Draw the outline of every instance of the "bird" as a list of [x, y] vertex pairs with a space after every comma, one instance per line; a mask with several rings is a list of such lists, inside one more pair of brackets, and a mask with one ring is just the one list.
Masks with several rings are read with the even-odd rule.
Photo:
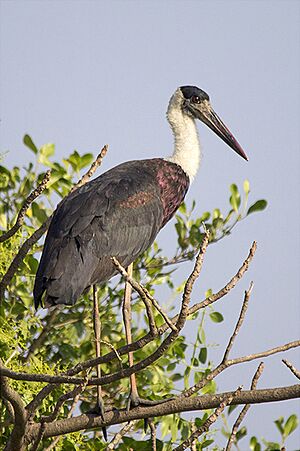
[[167, 118], [174, 136], [174, 149], [172, 155], [167, 157], [128, 161], [114, 167], [70, 194], [58, 205], [50, 224], [36, 275], [33, 294], [36, 310], [40, 306], [73, 305], [92, 285], [105, 283], [118, 273], [111, 257], [116, 258], [122, 266], [127, 267], [151, 246], [159, 232], [173, 216], [183, 201], [190, 185], [197, 173], [202, 155], [196, 122], [197, 119], [204, 123], [243, 159], [249, 159], [238, 142], [213, 109], [208, 94], [197, 86], [181, 86], [172, 94], [167, 111]]

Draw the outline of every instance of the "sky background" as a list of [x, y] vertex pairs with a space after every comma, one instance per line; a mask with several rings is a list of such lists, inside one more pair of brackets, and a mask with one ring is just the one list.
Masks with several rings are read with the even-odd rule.
[[[208, 341], [221, 345], [211, 350], [211, 359], [217, 363], [228, 340], [240, 309], [244, 291], [252, 279], [255, 285], [246, 320], [235, 344], [232, 356], [244, 355], [268, 349], [299, 338], [300, 318], [299, 295], [300, 252], [299, 225], [299, 184], [300, 162], [299, 139], [300, 95], [300, 1], [79, 1], [1, 1], [0, 5], [1, 42], [0, 53], [0, 82], [1, 152], [9, 150], [4, 163], [9, 166], [24, 164], [33, 156], [22, 145], [23, 135], [28, 132], [39, 146], [48, 142], [56, 143], [57, 159], [68, 156], [75, 148], [81, 153], [92, 152], [96, 155], [103, 144], [108, 143], [110, 147], [101, 171], [127, 160], [169, 155], [172, 151], [172, 136], [164, 116], [169, 98], [178, 86], [190, 84], [199, 86], [209, 94], [214, 108], [235, 135], [250, 158], [248, 163], [242, 160], [205, 126], [200, 123], [199, 128], [204, 156], [200, 170], [188, 194], [188, 203], [197, 199], [196, 213], [219, 207], [227, 212], [230, 183], [235, 182], [241, 187], [244, 180], [249, 178], [251, 189], [251, 202], [264, 197], [270, 204], [265, 212], [253, 215], [239, 225], [230, 237], [209, 248], [194, 301], [201, 299], [206, 289], [218, 290], [236, 271], [254, 239], [258, 241], [258, 252], [247, 275], [230, 296], [221, 301], [217, 308], [226, 318], [221, 325], [207, 324]], [[299, 412], [299, 400], [251, 407], [245, 421], [250, 434], [273, 440], [280, 439], [272, 420]], [[300, 352], [291, 351], [265, 360], [266, 367], [259, 383], [259, 388], [293, 384], [297, 381], [281, 362], [281, 358], [288, 358], [297, 366]], [[217, 378], [220, 391], [236, 388], [242, 382], [247, 388], [259, 362], [255, 361], [239, 368], [233, 368]], [[160, 241], [171, 253], [176, 244], [170, 223], [160, 235]], [[288, 450], [299, 448], [299, 441], [295, 432], [288, 442]], [[181, 277], [186, 277], [189, 266], [181, 270]]]

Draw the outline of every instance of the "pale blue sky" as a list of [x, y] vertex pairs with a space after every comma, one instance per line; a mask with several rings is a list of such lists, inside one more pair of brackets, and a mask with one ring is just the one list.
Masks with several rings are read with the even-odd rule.
[[[208, 92], [215, 109], [235, 135], [249, 156], [248, 164], [241, 159], [203, 125], [199, 125], [204, 157], [200, 171], [188, 194], [188, 200], [197, 199], [197, 213], [217, 207], [227, 208], [228, 188], [232, 181], [240, 185], [246, 177], [252, 186], [251, 199], [266, 198], [270, 205], [264, 213], [254, 215], [240, 225], [232, 236], [209, 249], [196, 300], [209, 288], [219, 289], [236, 270], [254, 239], [258, 241], [258, 253], [245, 279], [228, 299], [222, 301], [218, 308], [227, 318], [223, 325], [209, 325], [208, 335], [211, 342], [224, 343], [228, 338], [239, 310], [244, 290], [253, 278], [255, 285], [248, 316], [234, 349], [233, 356], [260, 351], [298, 338], [300, 321], [299, 298], [299, 196], [300, 38], [300, 3], [296, 1], [28, 1], [5, 1], [1, 0], [1, 79], [0, 84], [1, 152], [9, 150], [5, 163], [10, 165], [28, 162], [31, 155], [22, 145], [23, 134], [28, 132], [39, 146], [49, 141], [56, 143], [57, 157], [64, 157], [75, 149], [96, 153], [104, 143], [109, 143], [110, 149], [103, 166], [103, 170], [125, 160], [168, 155], [172, 150], [172, 137], [165, 118], [165, 112], [170, 95], [181, 84], [195, 84]], [[282, 414], [286, 416], [299, 410], [299, 401], [252, 407], [246, 421], [251, 433], [271, 439], [278, 438], [272, 421]], [[300, 353], [291, 352], [267, 360], [260, 387], [294, 384], [295, 380], [279, 361], [286, 356], [296, 364]], [[247, 388], [258, 362], [230, 370], [218, 379], [220, 389], [232, 389], [242, 382]], [[170, 250], [173, 245], [170, 223], [161, 235]], [[289, 450], [300, 446], [295, 435], [289, 442]], [[213, 351], [212, 357], [216, 363], [220, 351]]]

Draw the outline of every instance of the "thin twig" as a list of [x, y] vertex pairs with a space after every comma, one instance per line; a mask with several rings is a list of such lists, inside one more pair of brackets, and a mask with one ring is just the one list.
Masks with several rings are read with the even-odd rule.
[[106, 341], [101, 339], [100, 342], [102, 344], [103, 344], [112, 350], [114, 353], [119, 362], [121, 370], [123, 368], [122, 359], [116, 348], [110, 343]]
[[[45, 374], [39, 374], [20, 372], [16, 372], [4, 367], [0, 370], [0, 374], [14, 380], [19, 380], [31, 382], [46, 382], [56, 384], [63, 384], [61, 383], [79, 385], [84, 382], [84, 378], [70, 376], [63, 374], [56, 376]], [[103, 376], [99, 379], [95, 378], [91, 378], [89, 381], [88, 386], [97, 385], [105, 385], [127, 377], [134, 372], [139, 371], [154, 362], [159, 357], [153, 358], [153, 354], [149, 356], [149, 357], [130, 368], [125, 369], [116, 373]], [[247, 362], [258, 359], [261, 359], [280, 352], [284, 352], [300, 346], [300, 339], [265, 351], [240, 357], [234, 359], [228, 360], [223, 369], [234, 365]], [[211, 380], [210, 373], [205, 380], [206, 381]], [[100, 359], [93, 359], [96, 363], [100, 361]], [[219, 374], [221, 370], [216, 373]], [[96, 366], [94, 364], [90, 366]]]
[[[28, 252], [31, 248], [43, 235], [47, 230], [51, 222], [53, 214], [42, 224], [42, 226], [38, 229], [23, 243], [18, 252], [12, 261], [6, 273], [3, 277], [0, 283], [0, 302], [4, 297], [5, 291], [7, 287], [10, 283], [14, 275]], [[104, 146], [97, 158], [85, 175], [91, 174], [91, 175], [95, 172], [96, 168], [100, 166], [103, 158], [107, 151], [107, 146]], [[83, 176], [74, 186], [72, 189], [73, 191], [81, 186], [89, 180]], [[102, 159], [100, 157], [102, 153]], [[65, 201], [63, 199], [61, 202]]]
[[201, 427], [200, 427], [193, 432], [188, 439], [187, 439], [174, 449], [174, 451], [182, 451], [190, 447], [194, 440], [201, 436], [204, 433], [208, 431], [211, 426], [218, 418], [224, 410], [227, 405], [231, 403], [234, 398], [241, 392], [242, 388], [243, 387], [239, 387], [235, 392], [224, 399], [216, 409], [206, 420]]
[[156, 436], [156, 428], [154, 423], [152, 419], [149, 418], [148, 420], [148, 424], [150, 429], [151, 437], [152, 451], [157, 451]]
[[229, 354], [233, 346], [234, 342], [235, 339], [242, 325], [245, 318], [246, 313], [251, 293], [253, 289], [253, 282], [251, 282], [250, 285], [249, 289], [245, 292], [244, 299], [239, 317], [237, 322], [233, 333], [229, 341], [223, 356], [222, 363], [226, 362], [228, 359]]
[[74, 186], [71, 190], [71, 194], [73, 192], [77, 189], [86, 184], [93, 175], [97, 169], [102, 163], [103, 158], [105, 157], [108, 150], [108, 145], [104, 145], [100, 152], [96, 158], [91, 165], [89, 169]]
[[293, 366], [292, 363], [285, 359], [282, 360], [282, 361], [291, 371], [299, 380], [300, 378], [300, 371], [296, 369], [297, 368]]
[[251, 281], [249, 289], [245, 293], [243, 302], [241, 310], [233, 333], [229, 340], [222, 359], [221, 363], [213, 370], [208, 374], [206, 378], [201, 379], [198, 383], [184, 391], [180, 395], [181, 398], [183, 396], [188, 397], [192, 395], [196, 392], [203, 388], [208, 382], [212, 380], [229, 366], [228, 361], [228, 357], [234, 343], [234, 341], [243, 323], [248, 306], [249, 301], [250, 297], [253, 287], [253, 282]]
[[[76, 393], [74, 390], [73, 393], [75, 396], [73, 402], [67, 416], [67, 418], [71, 418], [71, 417], [80, 398], [81, 393], [82, 394], [86, 387], [88, 382], [88, 377], [86, 377], [86, 382], [79, 387], [77, 387]], [[58, 443], [61, 438], [61, 436], [57, 436], [53, 441], [44, 451], [50, 451], [55, 448], [56, 444]], [[42, 423], [42, 426], [43, 424], [45, 429], [45, 423]]]
[[113, 450], [119, 443], [124, 435], [133, 427], [136, 422], [135, 420], [131, 420], [133, 421], [129, 421], [120, 431], [118, 431], [110, 442], [105, 449], [107, 451]]
[[124, 278], [141, 297], [146, 306], [149, 299], [153, 305], [157, 310], [161, 314], [165, 321], [172, 330], [176, 331], [176, 328], [172, 322], [164, 311], [159, 305], [155, 298], [150, 294], [148, 290], [136, 281], [129, 275], [125, 269], [118, 261], [115, 257], [112, 257], [112, 261], [120, 273]]
[[195, 283], [200, 274], [202, 268], [204, 256], [205, 255], [209, 240], [209, 233], [210, 232], [206, 231], [199, 251], [196, 259], [194, 267], [184, 287], [182, 299], [182, 304], [180, 313], [176, 322], [176, 327], [180, 330], [183, 326], [183, 322], [185, 322], [189, 312], [189, 303], [191, 298], [191, 294]]
[[[236, 421], [233, 426], [230, 436], [227, 443], [226, 450], [224, 451], [230, 451], [231, 448], [236, 439], [236, 435], [240, 426], [248, 411], [251, 406], [252, 405], [248, 404], [243, 407]], [[261, 362], [258, 367], [253, 377], [251, 385], [251, 390], [255, 390], [257, 385], [258, 380], [262, 374], [262, 373], [264, 369], [264, 364], [265, 363]]]
[[45, 174], [42, 180], [38, 185], [29, 195], [26, 199], [21, 208], [19, 212], [15, 223], [10, 230], [4, 233], [0, 237], [0, 243], [7, 240], [15, 234], [22, 225], [25, 219], [26, 212], [32, 203], [46, 188], [47, 184], [50, 180], [51, 170], [48, 170]]

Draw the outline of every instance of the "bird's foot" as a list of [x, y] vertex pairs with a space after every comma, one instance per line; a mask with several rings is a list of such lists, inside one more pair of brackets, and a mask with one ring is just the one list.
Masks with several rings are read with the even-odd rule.
[[[103, 422], [105, 421], [104, 416], [105, 411], [103, 399], [101, 398], [102, 399], [98, 400], [96, 406], [92, 409], [87, 412], [87, 413], [92, 414], [96, 414], [94, 415], [100, 416]], [[105, 426], [102, 426], [102, 430], [103, 436], [106, 442], [107, 442], [107, 430]]]
[[160, 404], [162, 404], [171, 400], [175, 398], [170, 398], [158, 400], [151, 400], [139, 397], [138, 395], [134, 394], [131, 393], [128, 398], [127, 403], [127, 409], [125, 410], [129, 411], [132, 408], [140, 406], [142, 407], [145, 406], [154, 406]]
[[[140, 397], [136, 394], [131, 393], [128, 398], [127, 402], [127, 406], [126, 408], [127, 412], [132, 408], [140, 406], [142, 407], [145, 406], [153, 406], [157, 405], [162, 404], [171, 400], [175, 398], [170, 398], [158, 400], [153, 400], [145, 399]], [[147, 433], [148, 423], [148, 418], [144, 418], [144, 432]]]

